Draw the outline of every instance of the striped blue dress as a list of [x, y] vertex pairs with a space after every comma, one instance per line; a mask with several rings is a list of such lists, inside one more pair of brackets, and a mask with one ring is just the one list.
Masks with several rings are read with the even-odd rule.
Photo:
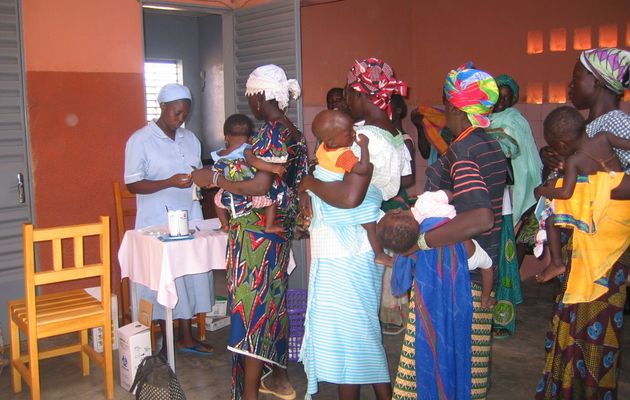
[[[375, 186], [371, 185], [364, 201], [359, 207], [352, 209], [338, 209], [330, 206], [312, 194], [313, 218], [311, 226], [311, 264], [307, 312], [305, 322], [305, 334], [301, 352], [301, 357], [308, 380], [307, 398], [318, 391], [318, 382], [322, 381], [337, 384], [370, 384], [390, 381], [387, 361], [383, 346], [378, 314], [380, 303], [383, 268], [374, 264], [374, 254], [369, 244], [366, 231], [360, 224], [374, 221], [379, 217], [382, 194]], [[341, 180], [342, 175], [329, 172], [317, 167], [314, 176], [323, 181]]]

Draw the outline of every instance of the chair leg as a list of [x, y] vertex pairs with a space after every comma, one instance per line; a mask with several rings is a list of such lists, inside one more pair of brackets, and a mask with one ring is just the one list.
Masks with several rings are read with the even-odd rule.
[[11, 355], [11, 365], [12, 385], [14, 393], [22, 392], [22, 379], [20, 374], [14, 363], [20, 359], [20, 335], [18, 326], [11, 317], [11, 312], [9, 309], [10, 331]]
[[105, 397], [109, 400], [114, 398], [113, 377], [113, 359], [112, 350], [113, 336], [111, 320], [108, 324], [106, 321], [104, 328], [104, 333], [103, 338], [104, 342], [103, 349], [103, 369], [105, 385]]
[[196, 317], [197, 317], [197, 327], [198, 333], [197, 331], [199, 341], [205, 341], [206, 337], [206, 331], [205, 327], [206, 313], [198, 313]]
[[30, 373], [31, 381], [30, 390], [31, 388], [31, 400], [40, 400], [41, 396], [40, 391], [39, 361], [38, 341], [36, 337], [32, 336], [27, 337], [28, 347], [29, 364], [28, 369]]
[[83, 376], [86, 376], [90, 374], [90, 360], [88, 355], [84, 348], [88, 346], [88, 330], [84, 329], [79, 332], [80, 337], [81, 349], [80, 353], [82, 370]]
[[130, 291], [129, 278], [123, 278], [121, 282], [121, 313], [123, 322], [123, 326], [128, 324], [133, 321], [131, 321], [131, 316], [130, 295], [129, 297]]

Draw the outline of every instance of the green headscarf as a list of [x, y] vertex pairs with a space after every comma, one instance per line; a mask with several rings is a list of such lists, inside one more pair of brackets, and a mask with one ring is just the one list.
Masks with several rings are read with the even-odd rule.
[[495, 80], [499, 89], [503, 86], [506, 86], [510, 88], [513, 94], [512, 99], [510, 106], [512, 106], [518, 102], [519, 96], [519, 87], [515, 80], [510, 76], [506, 74], [502, 74], [495, 78]]

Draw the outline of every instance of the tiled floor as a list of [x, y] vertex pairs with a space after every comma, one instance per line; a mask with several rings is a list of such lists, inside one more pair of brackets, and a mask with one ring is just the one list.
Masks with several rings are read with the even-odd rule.
[[[544, 362], [543, 344], [552, 302], [553, 285], [539, 286], [530, 280], [524, 283], [524, 302], [517, 310], [518, 332], [513, 338], [493, 341], [492, 366], [492, 386], [488, 400], [509, 400], [531, 399]], [[181, 353], [177, 358], [177, 374], [188, 399], [219, 399], [224, 400], [229, 398], [230, 367], [230, 353], [225, 349], [228, 327], [216, 332], [209, 332], [209, 339], [218, 351], [214, 356], [205, 358]], [[67, 399], [78, 400], [103, 398], [101, 372], [97, 366], [92, 367], [92, 376], [82, 378], [77, 356], [66, 356], [55, 359], [45, 360], [40, 364], [43, 399]], [[618, 399], [630, 399], [630, 329], [626, 323], [624, 339], [625, 354], [622, 364]], [[383, 337], [393, 377], [399, 355], [402, 335]], [[0, 376], [0, 399], [29, 399], [28, 387], [19, 395], [13, 395], [10, 385], [10, 372], [6, 367]], [[298, 393], [298, 399], [302, 399], [306, 388], [306, 380], [301, 364], [289, 363], [290, 378]], [[332, 385], [321, 384], [318, 399], [336, 399], [336, 391]], [[126, 400], [134, 397], [118, 386], [117, 369], [115, 375], [115, 398]], [[362, 399], [374, 399], [371, 388], [363, 387]], [[261, 395], [260, 400], [272, 400], [273, 396]]]

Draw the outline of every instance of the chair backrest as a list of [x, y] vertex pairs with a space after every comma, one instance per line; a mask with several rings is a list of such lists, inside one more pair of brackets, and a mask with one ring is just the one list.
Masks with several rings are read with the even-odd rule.
[[121, 243], [126, 230], [134, 227], [135, 223], [136, 209], [136, 195], [127, 190], [127, 188], [116, 181], [112, 183], [114, 196], [116, 216], [116, 222], [118, 238], [118, 243]]
[[[98, 223], [74, 225], [48, 228], [35, 228], [29, 223], [23, 225], [23, 239], [25, 278], [25, 291], [29, 315], [35, 315], [35, 303], [36, 287], [44, 285], [95, 277], [100, 278], [101, 295], [104, 303], [108, 304], [111, 291], [110, 272], [110, 233], [108, 216], [101, 216]], [[86, 264], [85, 238], [95, 237], [98, 242], [98, 261]], [[47, 243], [51, 243], [50, 252], [38, 251], [40, 269], [35, 266], [36, 244]], [[71, 247], [66, 245], [65, 241], [72, 241]], [[44, 264], [52, 269], [41, 268]], [[67, 257], [68, 253], [72, 253], [72, 257]], [[90, 252], [90, 258], [94, 258]], [[46, 257], [50, 253], [50, 258]]]

